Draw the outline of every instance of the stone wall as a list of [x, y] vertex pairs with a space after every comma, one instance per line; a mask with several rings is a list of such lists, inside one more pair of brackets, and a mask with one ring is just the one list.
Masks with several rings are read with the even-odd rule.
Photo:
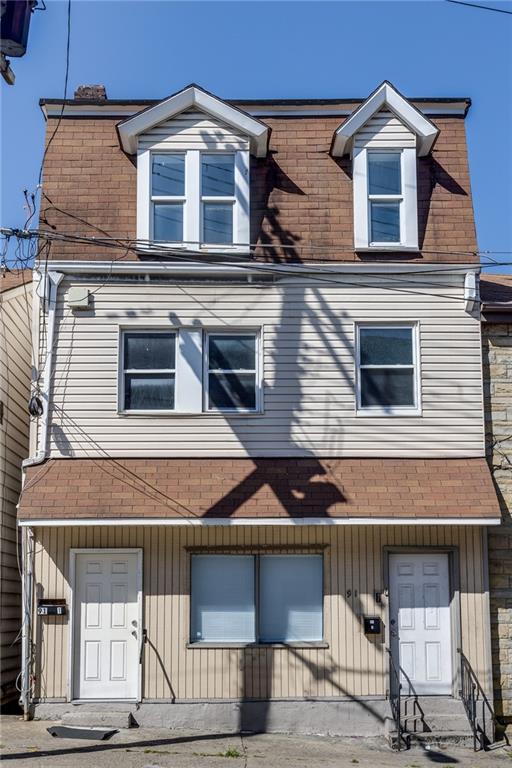
[[483, 364], [487, 453], [501, 506], [503, 518], [503, 525], [489, 529], [490, 598], [495, 712], [512, 727], [512, 323], [504, 324], [487, 322], [482, 324]]

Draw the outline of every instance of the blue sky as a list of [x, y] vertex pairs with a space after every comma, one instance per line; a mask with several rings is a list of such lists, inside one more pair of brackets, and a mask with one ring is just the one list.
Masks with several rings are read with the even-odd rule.
[[[511, 252], [495, 258], [512, 263], [512, 16], [437, 0], [296, 2], [234, 0], [227, 2], [124, 0], [72, 0], [71, 52], [68, 96], [80, 83], [104, 83], [111, 98], [159, 98], [175, 91], [193, 80], [224, 98], [365, 97], [384, 79], [392, 81], [405, 96], [470, 96], [474, 102], [466, 122], [479, 247], [483, 250]], [[62, 97], [64, 84], [67, 3], [63, 0], [46, 0], [47, 11], [33, 13], [27, 56], [11, 61], [17, 79], [14, 88], [1, 83], [1, 183], [0, 224], [11, 227], [22, 226], [25, 219], [23, 189], [35, 190], [43, 148], [44, 120], [37, 103], [40, 97]], [[512, 2], [489, 2], [485, 4], [512, 11]], [[512, 267], [506, 265], [497, 271], [512, 271]]]

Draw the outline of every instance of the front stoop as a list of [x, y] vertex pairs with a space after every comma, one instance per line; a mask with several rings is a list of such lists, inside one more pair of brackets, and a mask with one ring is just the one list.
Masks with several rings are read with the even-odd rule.
[[[403, 697], [402, 704], [402, 718], [403, 738], [411, 746], [428, 746], [441, 748], [446, 746], [453, 745], [473, 747], [473, 735], [461, 700], [448, 697], [427, 696]], [[395, 750], [398, 745], [398, 737], [392, 720], [388, 720], [386, 730], [386, 737], [390, 746]]]
[[66, 726], [75, 727], [105, 728], [126, 729], [134, 726], [131, 707], [110, 709], [97, 708], [92, 705], [80, 705], [79, 707], [62, 715], [61, 724]]

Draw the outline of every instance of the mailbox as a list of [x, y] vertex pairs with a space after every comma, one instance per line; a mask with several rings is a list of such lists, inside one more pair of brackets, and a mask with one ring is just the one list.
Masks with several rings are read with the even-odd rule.
[[39, 599], [37, 606], [37, 614], [43, 616], [62, 616], [66, 615], [67, 611], [66, 601], [63, 599]]
[[381, 621], [380, 617], [364, 617], [364, 633], [367, 635], [374, 635], [381, 634]]

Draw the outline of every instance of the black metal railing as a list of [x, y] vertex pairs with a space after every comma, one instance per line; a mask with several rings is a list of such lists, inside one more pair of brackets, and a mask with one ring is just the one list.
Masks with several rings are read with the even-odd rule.
[[[481, 685], [468, 660], [461, 649], [457, 649], [461, 660], [460, 673], [461, 687], [460, 694], [470, 725], [473, 737], [473, 748], [475, 752], [489, 749], [495, 740], [495, 729], [502, 730], [499, 722], [496, 717], [493, 709]], [[503, 733], [504, 741], [509, 744], [507, 736]]]
[[389, 696], [391, 713], [395, 725], [396, 735], [397, 737], [396, 748], [399, 752], [402, 747], [402, 742], [409, 749], [409, 744], [408, 739], [404, 738], [402, 723], [402, 685], [399, 672], [394, 662], [391, 650], [387, 648], [390, 664], [390, 683]]

